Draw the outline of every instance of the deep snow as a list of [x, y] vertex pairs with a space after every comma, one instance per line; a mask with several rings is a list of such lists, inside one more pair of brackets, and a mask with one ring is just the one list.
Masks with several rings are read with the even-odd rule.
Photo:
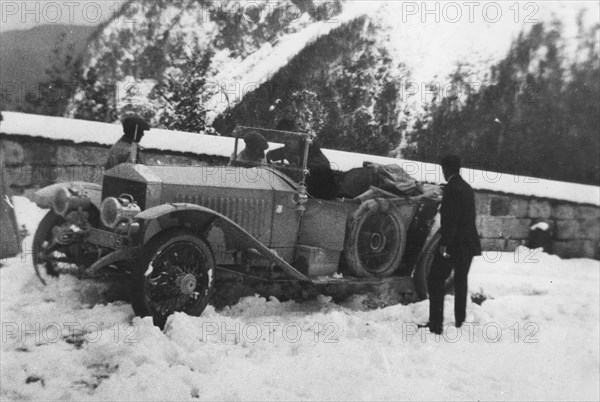
[[[487, 296], [482, 305], [468, 304], [468, 321], [474, 324], [458, 332], [451, 324], [452, 296], [446, 297], [446, 331], [441, 338], [415, 326], [427, 318], [428, 302], [365, 310], [360, 294], [340, 306], [326, 298], [300, 303], [249, 297], [220, 312], [210, 306], [200, 318], [176, 314], [162, 333], [147, 320], [133, 319], [130, 305], [123, 303], [89, 305], [94, 293], [87, 284], [67, 275], [43, 288], [33, 273], [28, 255], [7, 260], [0, 273], [2, 332], [1, 399], [138, 400], [471, 400], [599, 400], [599, 388], [599, 262], [590, 259], [568, 260], [521, 248], [517, 253], [489, 253], [475, 261], [470, 278], [470, 292]], [[44, 212], [24, 198], [15, 197], [19, 220], [32, 232]], [[30, 237], [26, 239], [25, 250], [30, 250]]]

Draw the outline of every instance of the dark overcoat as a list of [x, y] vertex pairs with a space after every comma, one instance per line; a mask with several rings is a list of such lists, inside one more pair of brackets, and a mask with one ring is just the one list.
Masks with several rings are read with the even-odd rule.
[[476, 226], [476, 213], [474, 192], [470, 185], [458, 174], [450, 178], [450, 179], [444, 188], [441, 208], [440, 212], [441, 216], [441, 236], [440, 246], [447, 246], [447, 252], [452, 257], [469, 259], [474, 256], [481, 255], [481, 246], [479, 237]]

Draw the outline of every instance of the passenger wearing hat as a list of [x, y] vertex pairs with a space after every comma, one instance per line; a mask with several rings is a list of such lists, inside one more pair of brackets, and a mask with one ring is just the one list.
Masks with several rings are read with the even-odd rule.
[[261, 163], [266, 163], [265, 152], [269, 147], [268, 143], [262, 135], [255, 131], [250, 131], [243, 137], [245, 144], [245, 149], [240, 152], [237, 156], [236, 160], [240, 162]]
[[123, 163], [143, 163], [140, 154], [140, 150], [139, 143], [144, 136], [144, 132], [150, 130], [149, 124], [140, 117], [136, 115], [127, 115], [122, 119], [122, 123], [124, 134], [110, 149], [108, 158], [105, 167], [106, 170]]
[[460, 177], [461, 162], [458, 156], [448, 155], [442, 159], [441, 164], [444, 177], [447, 183], [443, 191], [443, 197], [440, 210], [441, 222], [441, 238], [438, 249], [435, 254], [428, 280], [428, 286], [430, 306], [429, 321], [426, 325], [432, 333], [441, 334], [443, 330], [445, 283], [453, 270], [454, 274], [455, 300], [454, 304], [455, 326], [460, 329], [466, 318], [467, 290], [467, 278], [473, 257], [481, 254], [481, 247], [476, 225], [476, 215], [474, 193], [470, 185]]
[[[306, 178], [307, 191], [309, 195], [315, 198], [329, 200], [333, 200], [337, 197], [338, 187], [336, 180], [329, 161], [322, 151], [318, 143], [315, 141], [310, 144], [308, 152], [307, 166], [308, 170], [308, 174]], [[292, 166], [301, 167], [303, 163], [306, 140], [299, 137], [287, 138], [284, 147], [267, 152], [267, 162], [287, 160]], [[294, 122], [288, 119], [282, 119], [276, 127], [276, 130], [292, 132], [297, 132], [296, 125]]]

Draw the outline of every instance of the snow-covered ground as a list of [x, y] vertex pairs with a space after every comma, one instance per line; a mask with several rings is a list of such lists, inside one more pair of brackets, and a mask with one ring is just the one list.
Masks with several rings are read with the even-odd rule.
[[[34, 275], [29, 256], [8, 259], [0, 272], [2, 334], [0, 395], [2, 399], [133, 400], [503, 400], [600, 400], [599, 323], [599, 262], [591, 260], [567, 260], [520, 248], [517, 253], [490, 253], [474, 262], [469, 289], [488, 298], [480, 305], [468, 304], [468, 324], [459, 332], [452, 325], [452, 296], [446, 299], [447, 330], [439, 338], [415, 326], [427, 319], [428, 302], [366, 310], [359, 295], [339, 306], [326, 297], [304, 303], [286, 302], [250, 297], [220, 312], [209, 307], [200, 318], [176, 314], [162, 333], [147, 320], [133, 319], [130, 305], [123, 303], [89, 305], [85, 295], [85, 284], [72, 277], [63, 277], [44, 288]], [[19, 219], [32, 233], [44, 212], [23, 198], [15, 198]], [[24, 249], [30, 251], [30, 236]]]

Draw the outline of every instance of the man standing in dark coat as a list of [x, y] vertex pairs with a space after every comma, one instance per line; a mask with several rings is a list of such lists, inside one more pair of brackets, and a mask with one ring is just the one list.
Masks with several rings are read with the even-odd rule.
[[122, 119], [122, 123], [124, 134], [110, 149], [108, 158], [105, 164], [105, 170], [111, 169], [113, 167], [123, 163], [143, 163], [140, 154], [139, 143], [144, 136], [144, 132], [150, 130], [149, 124], [140, 117], [136, 115], [127, 115]]
[[436, 253], [428, 279], [428, 284], [430, 304], [429, 328], [432, 333], [441, 334], [443, 326], [443, 313], [445, 289], [445, 282], [454, 270], [455, 302], [454, 307], [456, 327], [460, 328], [465, 320], [466, 316], [467, 290], [467, 278], [473, 257], [481, 254], [481, 246], [476, 227], [476, 218], [474, 192], [470, 185], [461, 178], [460, 174], [461, 162], [458, 156], [448, 155], [442, 159], [441, 166], [447, 184], [444, 189], [441, 210], [441, 237], [439, 249]]

